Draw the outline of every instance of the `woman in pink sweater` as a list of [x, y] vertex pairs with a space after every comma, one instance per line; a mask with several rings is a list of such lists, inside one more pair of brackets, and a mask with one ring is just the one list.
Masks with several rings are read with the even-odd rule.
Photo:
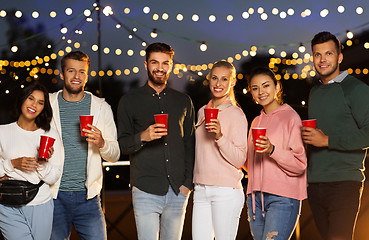
[[264, 107], [260, 115], [253, 120], [250, 128], [257, 127], [266, 128], [266, 136], [260, 136], [261, 140], [257, 140], [256, 146], [260, 147], [264, 150], [255, 150], [254, 147], [252, 134], [249, 134], [247, 159], [245, 164], [248, 175], [247, 199], [248, 213], [251, 231], [255, 240], [274, 239], [290, 239], [299, 217], [301, 205], [301, 201], [307, 197], [306, 182], [306, 171], [307, 163], [305, 151], [301, 136], [301, 120], [298, 114], [288, 105], [281, 102], [282, 86], [276, 79], [273, 72], [267, 68], [257, 68], [252, 73], [249, 80], [249, 87], [254, 101]]
[[[246, 159], [247, 133], [248, 126], [246, 117], [243, 112], [237, 105], [234, 95], [233, 88], [236, 82], [236, 72], [233, 65], [225, 61], [220, 61], [213, 65], [210, 75], [209, 84], [210, 90], [213, 96], [209, 103], [201, 108], [198, 113], [198, 119], [197, 128], [195, 133], [196, 137], [194, 176], [193, 182], [195, 183], [192, 225], [192, 235], [194, 240], [211, 240], [215, 238], [218, 240], [224, 240], [235, 239], [237, 232], [240, 215], [244, 204], [244, 194], [241, 182], [243, 175], [241, 169]], [[213, 119], [211, 123], [205, 124], [204, 117], [204, 108], [219, 108], [218, 119]]]

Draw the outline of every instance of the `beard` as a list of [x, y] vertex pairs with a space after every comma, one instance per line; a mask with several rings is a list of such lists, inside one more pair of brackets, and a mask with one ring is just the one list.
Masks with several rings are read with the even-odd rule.
[[64, 86], [66, 90], [69, 94], [78, 94], [82, 92], [83, 90], [83, 86], [78, 87], [80, 88], [73, 89], [71, 85], [69, 84], [65, 84]]
[[[153, 74], [149, 71], [147, 71], [148, 75], [148, 78], [153, 84], [158, 85], [165, 85], [167, 82], [169, 76], [166, 72], [162, 72], [166, 74], [161, 78], [155, 78]], [[153, 71], [156, 72], [160, 72], [158, 71]]]

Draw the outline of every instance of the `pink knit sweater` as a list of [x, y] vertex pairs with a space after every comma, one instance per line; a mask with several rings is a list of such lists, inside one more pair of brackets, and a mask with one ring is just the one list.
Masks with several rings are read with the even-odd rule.
[[263, 127], [267, 129], [266, 134], [270, 141], [275, 147], [274, 151], [271, 155], [258, 153], [255, 153], [252, 138], [252, 134], [249, 134], [247, 159], [245, 166], [248, 173], [248, 181], [247, 194], [259, 191], [300, 200], [307, 198], [307, 186], [306, 173], [307, 161], [304, 147], [301, 135], [301, 118], [289, 105], [285, 104], [266, 115], [264, 111], [261, 111], [261, 114], [253, 120], [251, 127]]
[[209, 133], [205, 128], [205, 122], [203, 121], [205, 105], [198, 112], [198, 125], [195, 133], [196, 137], [195, 159], [194, 174], [193, 182], [199, 184], [218, 186], [223, 186], [237, 188], [242, 188], [241, 181], [243, 174], [241, 169], [244, 164], [246, 159], [247, 139], [247, 133], [248, 125], [247, 120], [243, 112], [238, 106], [228, 105], [227, 107], [219, 111], [218, 117], [221, 127], [223, 137], [216, 141], [214, 133]]

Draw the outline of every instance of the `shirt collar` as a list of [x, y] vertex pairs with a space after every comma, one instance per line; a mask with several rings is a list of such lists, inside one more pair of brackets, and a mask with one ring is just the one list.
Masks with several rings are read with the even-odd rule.
[[[327, 84], [338, 83], [342, 82], [344, 79], [345, 78], [347, 77], [348, 73], [347, 69], [346, 71], [341, 72], [338, 76], [328, 82]], [[319, 81], [322, 83], [322, 82], [320, 79]]]
[[[146, 81], [146, 84], [144, 86], [144, 90], [149, 93], [152, 94], [156, 94], [156, 92]], [[160, 95], [162, 94], [166, 94], [166, 93], [168, 90], [168, 85], [166, 85], [166, 86], [162, 91], [160, 94]]]

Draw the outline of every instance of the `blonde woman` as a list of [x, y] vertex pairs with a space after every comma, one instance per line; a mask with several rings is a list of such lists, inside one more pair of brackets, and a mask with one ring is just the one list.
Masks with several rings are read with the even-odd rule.
[[[195, 133], [196, 139], [195, 155], [194, 178], [194, 198], [192, 225], [192, 235], [194, 240], [209, 240], [214, 238], [218, 240], [222, 240], [235, 239], [237, 232], [240, 216], [244, 203], [244, 194], [241, 182], [243, 175], [241, 170], [246, 158], [247, 136], [248, 123], [244, 113], [237, 105], [234, 94], [233, 88], [236, 83], [236, 72], [233, 65], [225, 61], [218, 61], [213, 67], [210, 73], [209, 85], [212, 96], [210, 102], [199, 110], [197, 128]], [[205, 125], [204, 116], [204, 108], [215, 108], [219, 109], [218, 118], [213, 120], [209, 123]]]

